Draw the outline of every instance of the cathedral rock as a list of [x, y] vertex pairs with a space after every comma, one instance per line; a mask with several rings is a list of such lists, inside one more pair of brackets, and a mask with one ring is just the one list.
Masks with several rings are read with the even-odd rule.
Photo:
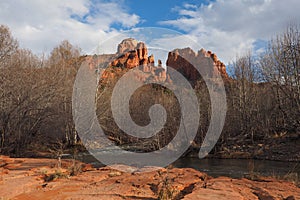
[[158, 83], [161, 82], [166, 82], [171, 83], [172, 81], [169, 73], [168, 72], [168, 68], [171, 67], [179, 72], [194, 86], [201, 76], [194, 66], [201, 68], [201, 74], [213, 79], [219, 74], [224, 79], [228, 79], [228, 76], [225, 65], [220, 61], [214, 53], [201, 49], [196, 53], [191, 48], [177, 49], [169, 52], [166, 64], [167, 68], [163, 67], [161, 60], [157, 60], [157, 66], [155, 63], [155, 59], [153, 55], [148, 55], [148, 50], [145, 43], [136, 40], [132, 38], [129, 38], [122, 41], [118, 46], [116, 54], [88, 56], [86, 60], [90, 63], [90, 67], [99, 70], [107, 68], [102, 74], [101, 79], [107, 80], [105, 79], [113, 78], [127, 70], [135, 68], [139, 70], [136, 74], [136, 78], [141, 81], [146, 82], [150, 80]]

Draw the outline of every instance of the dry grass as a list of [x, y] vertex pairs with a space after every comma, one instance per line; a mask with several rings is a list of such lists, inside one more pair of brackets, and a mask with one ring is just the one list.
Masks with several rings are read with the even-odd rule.
[[64, 178], [68, 178], [69, 176], [69, 175], [65, 173], [60, 170], [56, 170], [55, 172], [48, 175], [49, 174], [45, 174], [44, 176], [44, 180], [45, 182], [49, 182], [53, 181], [57, 179]]

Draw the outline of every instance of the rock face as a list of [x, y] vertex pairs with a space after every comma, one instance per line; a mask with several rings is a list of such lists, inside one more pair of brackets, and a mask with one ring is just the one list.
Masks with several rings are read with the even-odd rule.
[[135, 50], [138, 44], [138, 41], [132, 38], [129, 38], [124, 40], [118, 45], [117, 54], [121, 55], [119, 54], [123, 54], [129, 51]]
[[215, 78], [219, 73], [224, 79], [228, 78], [225, 65], [220, 61], [214, 53], [201, 49], [196, 53], [191, 48], [179, 49], [169, 52], [167, 62], [167, 69], [165, 69], [161, 60], [158, 60], [157, 65], [155, 63], [155, 59], [153, 55], [148, 55], [148, 50], [146, 44], [131, 38], [122, 41], [118, 46], [116, 54], [107, 55], [89, 56], [85, 59], [90, 63], [90, 68], [95, 68], [96, 70], [108, 67], [102, 74], [101, 79], [108, 79], [117, 77], [126, 70], [135, 68], [141, 71], [136, 72], [136, 79], [144, 82], [146, 81], [163, 82], [172, 83], [172, 75], [167, 70], [171, 67], [184, 75], [190, 83], [194, 86], [201, 77], [200, 75], [195, 67], [199, 67], [202, 71], [201, 74], [206, 76], [209, 78]]
[[139, 42], [134, 39], [130, 38], [122, 41], [118, 46], [118, 50], [117, 52], [118, 58], [111, 63], [111, 66], [115, 66], [120, 67], [131, 69], [136, 67], [140, 65], [146, 65], [149, 63], [148, 54], [148, 50], [146, 46], [143, 42]]
[[193, 84], [195, 84], [197, 80], [201, 77], [196, 68], [194, 67], [199, 67], [203, 75], [209, 78], [213, 78], [217, 77], [218, 72], [223, 78], [228, 78], [228, 74], [227, 74], [225, 65], [217, 58], [216, 54], [210, 52], [203, 49], [199, 50], [196, 54], [191, 48], [186, 48], [182, 49], [177, 49], [172, 52], [169, 52], [167, 63], [168, 68], [170, 67], [180, 72]]
[[[117, 58], [110, 63], [110, 67], [125, 69], [131, 69], [136, 68], [140, 70], [140, 74], [138, 71], [136, 74], [136, 78], [141, 81], [145, 82], [145, 81], [150, 79], [156, 82], [162, 82], [171, 81], [167, 74], [165, 69], [163, 68], [160, 59], [158, 62], [158, 66], [155, 66], [155, 59], [153, 55], [148, 56], [148, 50], [146, 46], [143, 42], [139, 42], [131, 38], [123, 40], [118, 47]], [[107, 72], [103, 75], [106, 77], [110, 77]]]

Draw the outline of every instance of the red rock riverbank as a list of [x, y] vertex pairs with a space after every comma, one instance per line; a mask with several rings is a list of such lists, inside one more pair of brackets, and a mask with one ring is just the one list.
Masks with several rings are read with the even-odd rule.
[[156, 171], [148, 172], [143, 172], [143, 170], [134, 170], [130, 173], [125, 173], [106, 167], [96, 169], [84, 164], [70, 160], [63, 160], [60, 170], [57, 167], [57, 160], [52, 159], [11, 158], [0, 155], [0, 199], [17, 199], [21, 200], [50, 199], [70, 199], [74, 200], [85, 199], [117, 199], [156, 199], [170, 197], [170, 199], [221, 200], [287, 200], [300, 199], [300, 188], [294, 184], [269, 178], [262, 178], [257, 181], [245, 179], [234, 179], [226, 177], [212, 178], [201, 172], [189, 168], [181, 169], [176, 168], [170, 169], [160, 169]]

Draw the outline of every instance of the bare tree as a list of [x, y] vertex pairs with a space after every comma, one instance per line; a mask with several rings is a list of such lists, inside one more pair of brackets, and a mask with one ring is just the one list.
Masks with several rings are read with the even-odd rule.
[[[3, 67], [0, 71], [0, 81], [1, 85], [0, 92], [0, 142], [1, 153], [8, 153], [18, 155], [22, 155], [24, 150], [29, 150], [31, 143], [50, 143], [49, 138], [58, 138], [58, 134], [65, 135], [65, 142], [71, 143], [77, 140], [75, 131], [72, 120], [71, 105], [72, 88], [77, 69], [79, 62], [80, 49], [73, 47], [69, 42], [65, 41], [60, 45], [54, 49], [50, 57], [47, 61], [34, 55], [31, 51], [22, 49], [4, 48], [6, 51], [1, 52], [2, 58]], [[10, 53], [7, 49], [11, 49]]]
[[235, 61], [232, 66], [233, 72], [233, 78], [236, 80], [232, 82], [233, 89], [231, 93], [232, 102], [233, 110], [235, 117], [235, 121], [239, 123], [235, 125], [240, 127], [240, 132], [246, 136], [251, 136], [252, 142], [254, 137], [255, 127], [257, 127], [257, 123], [258, 119], [257, 116], [258, 112], [257, 103], [257, 91], [255, 82], [258, 80], [257, 67], [255, 60], [250, 51], [246, 55], [239, 57]]
[[53, 50], [48, 61], [48, 66], [58, 74], [56, 75], [59, 79], [56, 86], [58, 90], [57, 93], [59, 101], [57, 102], [58, 106], [57, 110], [59, 114], [59, 117], [62, 123], [65, 140], [66, 144], [74, 145], [78, 139], [75, 129], [72, 116], [72, 96], [73, 86], [77, 70], [78, 70], [80, 61], [80, 49], [75, 47], [66, 40], [64, 40], [55, 48]]
[[1, 150], [7, 152], [11, 152], [18, 155], [22, 153], [23, 148], [26, 148], [40, 132], [40, 128], [42, 125], [44, 120], [48, 118], [51, 114], [51, 100], [54, 94], [54, 90], [48, 87], [49, 77], [47, 73], [40, 69], [41, 61], [26, 56], [33, 55], [27, 51], [18, 51], [15, 55], [11, 55], [15, 58], [10, 62], [8, 67], [1, 70], [2, 84], [1, 82], [2, 88], [1, 108], [1, 117], [0, 121], [1, 129]]
[[6, 65], [9, 60], [10, 56], [12, 56], [18, 48], [18, 41], [13, 38], [9, 29], [9, 28], [3, 25], [0, 25], [0, 68], [4, 67], [4, 65]]
[[278, 108], [281, 112], [280, 117], [281, 117], [280, 121], [279, 126], [284, 127], [291, 130], [299, 129], [300, 121], [300, 33], [297, 25], [290, 25], [285, 32], [279, 35], [274, 39], [270, 43], [268, 48], [266, 52], [263, 56], [260, 63], [263, 69], [265, 79], [273, 84], [276, 94], [277, 98]]

